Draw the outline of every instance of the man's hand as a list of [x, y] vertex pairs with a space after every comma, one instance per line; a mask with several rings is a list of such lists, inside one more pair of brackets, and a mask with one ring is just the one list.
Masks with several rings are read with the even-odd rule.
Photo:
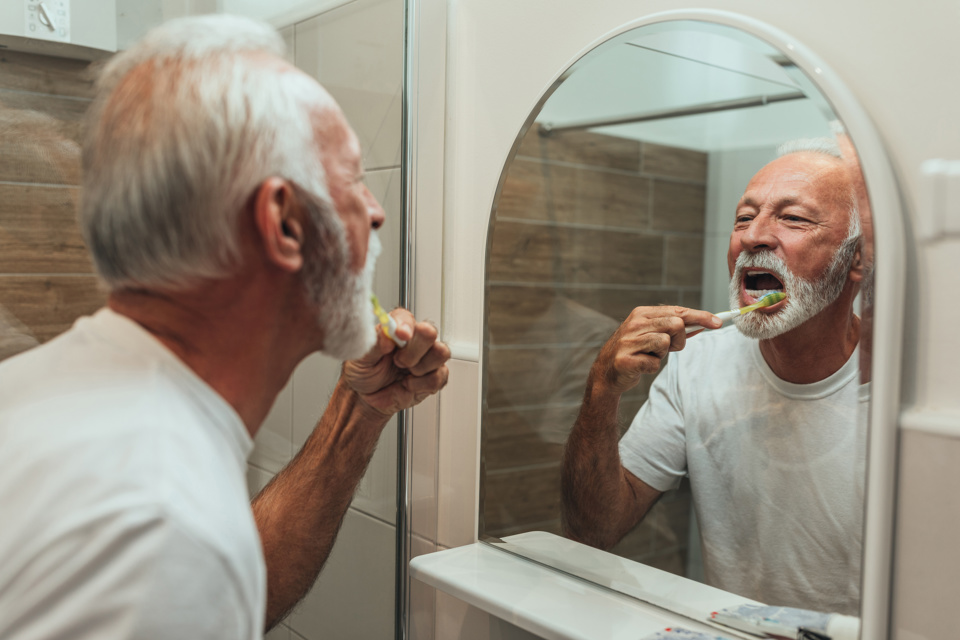
[[343, 366], [343, 381], [357, 393], [363, 402], [376, 411], [388, 416], [415, 405], [444, 387], [448, 378], [448, 370], [445, 363], [450, 359], [450, 350], [443, 342], [439, 341], [437, 329], [428, 322], [417, 322], [409, 311], [399, 308], [390, 313], [397, 322], [396, 337], [407, 342], [406, 347], [400, 348], [380, 331], [377, 331], [377, 342], [368, 354], [359, 359], [345, 362]]
[[684, 329], [689, 325], [698, 325], [709, 328], [718, 328], [723, 324], [713, 313], [676, 306], [636, 307], [610, 339], [605, 343], [595, 361], [591, 371], [592, 382], [601, 386], [603, 391], [619, 395], [636, 385], [643, 373], [653, 373], [659, 370], [661, 362], [668, 352], [683, 350], [687, 336]]

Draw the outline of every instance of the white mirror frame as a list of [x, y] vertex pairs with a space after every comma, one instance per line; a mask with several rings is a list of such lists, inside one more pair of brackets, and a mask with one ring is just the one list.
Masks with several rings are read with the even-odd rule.
[[[515, 155], [520, 142], [543, 104], [583, 57], [612, 38], [642, 26], [669, 21], [688, 20], [708, 22], [736, 28], [767, 42], [787, 55], [813, 82], [830, 103], [856, 147], [870, 200], [874, 227], [874, 252], [879, 258], [876, 268], [871, 389], [865, 507], [863, 560], [861, 578], [861, 638], [887, 638], [889, 632], [891, 604], [891, 581], [897, 452], [897, 419], [900, 408], [906, 262], [906, 217], [896, 175], [885, 151], [883, 141], [868, 115], [838, 75], [812, 51], [786, 33], [763, 22], [735, 13], [711, 10], [676, 10], [653, 14], [622, 25], [585, 47], [555, 76], [520, 130], [513, 147], [502, 165], [506, 167]], [[484, 259], [488, 257], [492, 233], [492, 209]], [[492, 203], [498, 202], [504, 180], [502, 173]]]

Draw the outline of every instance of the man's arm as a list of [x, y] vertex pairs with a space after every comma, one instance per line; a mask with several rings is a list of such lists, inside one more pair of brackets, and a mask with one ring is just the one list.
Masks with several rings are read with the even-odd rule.
[[416, 323], [408, 311], [398, 309], [392, 313], [398, 322], [397, 336], [409, 342], [402, 350], [378, 333], [378, 342], [371, 353], [359, 360], [344, 363], [343, 371], [322, 417], [298, 454], [255, 498], [252, 507], [264, 550], [267, 569], [267, 630], [277, 624], [312, 587], [332, 548], [344, 516], [375, 449], [382, 430], [393, 414], [418, 403], [445, 386], [448, 373], [445, 366], [451, 351], [437, 339], [437, 330], [428, 323]]
[[685, 345], [685, 326], [694, 324], [718, 328], [722, 323], [711, 313], [678, 307], [637, 307], [601, 349], [591, 369], [581, 410], [566, 444], [562, 464], [562, 500], [564, 532], [568, 537], [601, 549], [610, 549], [642, 519], [662, 493], [642, 481], [623, 467], [618, 450], [619, 437], [618, 412], [620, 396], [638, 383], [642, 374], [656, 372], [668, 352], [681, 350]]

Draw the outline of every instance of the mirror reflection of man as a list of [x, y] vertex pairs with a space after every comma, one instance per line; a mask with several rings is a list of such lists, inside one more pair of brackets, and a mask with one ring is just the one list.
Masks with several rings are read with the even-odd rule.
[[[333, 98], [315, 81], [283, 60], [283, 39], [266, 25], [234, 17], [208, 16], [167, 22], [109, 61], [100, 77], [84, 143], [81, 228], [109, 296], [107, 306], [46, 344], [0, 363], [0, 506], [0, 638], [255, 639], [279, 621], [309, 591], [332, 549], [337, 533], [384, 427], [396, 412], [415, 405], [445, 386], [450, 352], [433, 327], [402, 308], [392, 311], [402, 349], [375, 330], [369, 292], [384, 212], [364, 183], [360, 144]], [[346, 361], [326, 408], [299, 453], [250, 504], [244, 474], [254, 437], [298, 363], [317, 350]]]
[[[676, 488], [683, 476], [689, 475], [701, 535], [705, 577], [709, 584], [769, 604], [853, 614], [858, 610], [865, 453], [865, 398], [859, 382], [856, 350], [861, 329], [853, 307], [863, 275], [860, 254], [860, 221], [850, 172], [833, 141], [815, 139], [789, 144], [750, 181], [739, 203], [728, 252], [731, 308], [749, 305], [768, 291], [785, 291], [788, 299], [737, 319], [736, 327], [706, 332], [687, 342], [686, 325], [717, 328], [721, 322], [709, 312], [669, 306], [636, 308], [604, 346], [592, 367], [582, 408], [567, 443], [563, 463], [564, 529], [568, 536], [599, 548], [610, 548], [642, 519], [664, 491]], [[669, 351], [681, 352], [672, 355], [622, 441], [618, 438], [617, 411], [620, 395], [638, 383], [642, 374], [656, 372]]]

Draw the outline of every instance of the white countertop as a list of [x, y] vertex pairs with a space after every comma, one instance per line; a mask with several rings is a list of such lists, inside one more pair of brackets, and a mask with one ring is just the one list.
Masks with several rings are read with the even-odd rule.
[[[598, 638], [617, 640], [638, 640], [670, 627], [681, 627], [733, 640], [752, 636], [717, 626], [709, 621], [710, 613], [719, 609], [753, 601], [684, 578], [624, 559], [548, 533], [533, 532], [505, 538], [499, 549], [480, 543], [420, 556], [410, 562], [410, 572], [413, 577], [547, 640], [592, 640]], [[570, 575], [566, 572], [576, 573], [592, 582]], [[559, 571], [539, 562], [564, 569]]]

